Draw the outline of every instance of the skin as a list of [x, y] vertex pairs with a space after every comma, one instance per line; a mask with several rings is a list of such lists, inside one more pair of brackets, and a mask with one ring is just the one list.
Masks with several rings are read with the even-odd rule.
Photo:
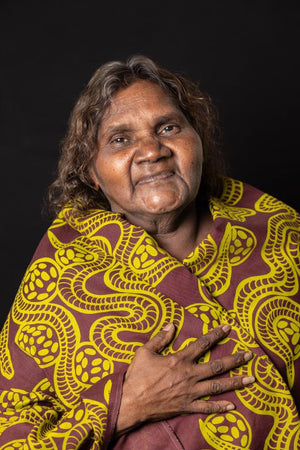
[[216, 344], [229, 334], [230, 329], [229, 325], [222, 325], [192, 343], [184, 349], [172, 355], [163, 356], [159, 353], [169, 344], [174, 336], [175, 328], [173, 324], [168, 324], [168, 326], [137, 351], [133, 360], [127, 371], [123, 387], [122, 399], [116, 429], [116, 438], [144, 423], [167, 419], [181, 414], [226, 412], [235, 408], [234, 404], [225, 400], [200, 400], [203, 397], [242, 388], [254, 382], [254, 377], [247, 377], [237, 376], [210, 380], [211, 377], [224, 373], [249, 361], [252, 357], [251, 352], [240, 352], [202, 364], [197, 364], [197, 360]]
[[203, 152], [200, 136], [190, 124], [171, 98], [157, 85], [148, 81], [137, 81], [129, 87], [118, 92], [104, 115], [98, 134], [99, 150], [93, 166], [92, 175], [95, 185], [100, 186], [110, 203], [112, 211], [120, 212], [132, 223], [140, 226], [150, 233], [162, 247], [181, 260], [191, 252], [204, 235], [208, 233], [212, 219], [206, 209], [198, 215], [195, 200], [200, 186], [202, 170]]
[[[104, 115], [98, 131], [98, 152], [90, 172], [96, 187], [100, 187], [109, 201], [112, 211], [122, 213], [132, 224], [140, 226], [150, 233], [164, 249], [180, 260], [187, 256], [210, 230], [212, 221], [208, 210], [203, 209], [199, 212], [195, 202], [201, 183], [203, 151], [200, 137], [170, 97], [157, 84], [139, 80], [116, 94]], [[171, 342], [175, 332], [174, 324], [170, 324], [138, 350], [126, 373], [116, 430], [117, 437], [147, 422], [162, 420], [182, 414], [197, 412], [208, 413], [225, 411], [234, 408], [233, 404], [224, 400], [203, 401], [201, 397], [242, 388], [254, 381], [253, 377], [236, 377], [210, 378], [246, 363], [253, 356], [248, 352], [242, 352], [203, 364], [197, 364], [197, 360], [207, 351], [230, 333], [230, 326], [220, 326], [173, 355], [162, 356], [161, 351]]]

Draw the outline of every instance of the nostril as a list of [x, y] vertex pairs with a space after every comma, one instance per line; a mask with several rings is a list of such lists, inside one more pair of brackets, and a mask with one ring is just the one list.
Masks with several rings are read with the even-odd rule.
[[155, 162], [168, 157], [171, 155], [170, 149], [164, 145], [157, 139], [152, 139], [151, 141], [149, 140], [146, 142], [140, 142], [137, 147], [135, 155], [135, 160], [140, 163], [143, 162]]

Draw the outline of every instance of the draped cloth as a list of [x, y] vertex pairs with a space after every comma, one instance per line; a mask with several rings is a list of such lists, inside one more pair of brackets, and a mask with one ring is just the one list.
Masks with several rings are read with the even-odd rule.
[[[27, 270], [1, 334], [1, 378], [0, 449], [151, 449], [253, 449], [300, 449], [299, 422], [296, 404], [299, 399], [300, 312], [299, 299], [299, 217], [293, 209], [276, 199], [240, 181], [226, 178], [222, 197], [209, 200], [214, 227], [210, 233], [182, 263], [160, 248], [153, 238], [142, 229], [129, 223], [119, 214], [97, 209], [81, 215], [66, 207], [53, 222], [42, 239]], [[176, 352], [220, 323], [229, 323], [232, 328], [230, 335], [202, 357], [199, 364], [238, 351], [250, 350], [255, 355], [250, 362], [222, 376], [255, 375], [256, 382], [240, 390], [211, 396], [211, 400], [226, 399], [236, 404], [236, 409], [225, 413], [183, 415], [168, 420], [146, 424], [114, 441], [113, 436], [121, 398], [124, 374], [137, 349], [169, 322], [176, 324], [176, 339], [165, 349], [164, 354]]]

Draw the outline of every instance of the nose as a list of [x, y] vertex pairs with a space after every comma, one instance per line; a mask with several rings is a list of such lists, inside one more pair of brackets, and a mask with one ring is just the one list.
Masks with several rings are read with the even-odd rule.
[[170, 157], [172, 152], [169, 148], [160, 141], [158, 137], [154, 136], [148, 136], [139, 140], [136, 144], [135, 159], [136, 164], [146, 163], [150, 163], [155, 162], [161, 159]]

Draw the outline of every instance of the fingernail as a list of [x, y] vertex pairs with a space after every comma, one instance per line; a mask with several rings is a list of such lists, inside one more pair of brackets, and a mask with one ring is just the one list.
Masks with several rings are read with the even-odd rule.
[[173, 323], [168, 323], [163, 329], [163, 331], [168, 331], [173, 327]]
[[235, 409], [235, 405], [231, 403], [232, 404], [228, 404], [226, 407], [226, 410], [231, 410]]
[[252, 352], [249, 351], [244, 354], [244, 359], [245, 361], [249, 361], [253, 356]]
[[222, 330], [225, 332], [227, 332], [231, 329], [230, 325], [226, 324], [222, 326]]
[[251, 376], [249, 377], [244, 377], [242, 380], [243, 385], [248, 385], [254, 382], [255, 381], [255, 377]]

